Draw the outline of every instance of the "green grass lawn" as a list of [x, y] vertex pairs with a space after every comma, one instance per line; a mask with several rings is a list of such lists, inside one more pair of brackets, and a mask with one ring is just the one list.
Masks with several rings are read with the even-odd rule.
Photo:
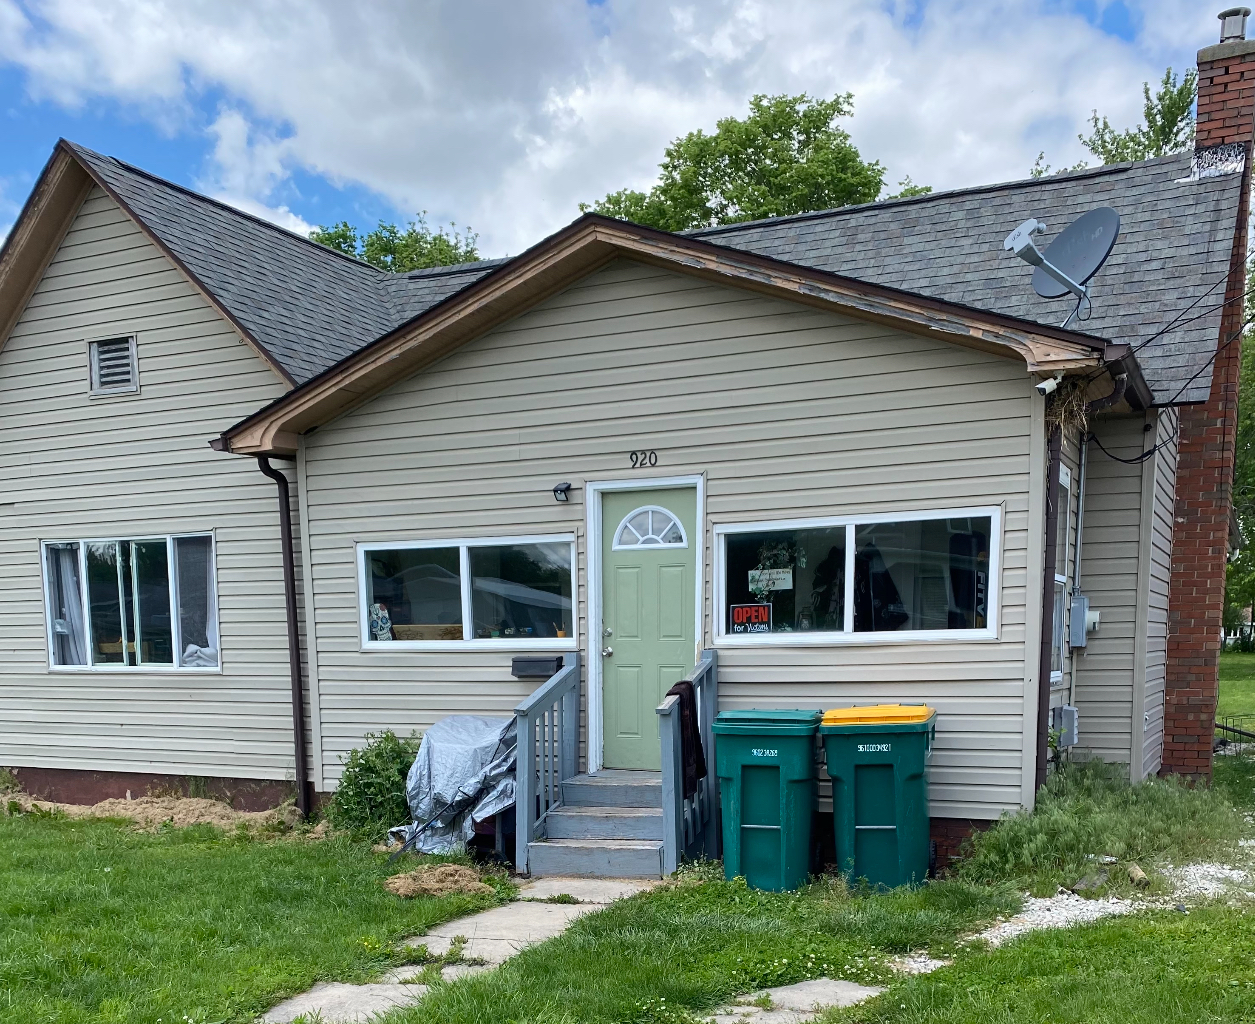
[[395, 940], [497, 902], [488, 895], [402, 901], [382, 890], [381, 881], [389, 873], [383, 857], [371, 854], [363, 844], [340, 840], [258, 839], [201, 826], [142, 834], [119, 822], [30, 814], [0, 817], [0, 1022], [52, 1024], [174, 1024], [249, 1021], [278, 1001], [324, 979], [360, 981], [403, 959]]
[[1010, 888], [952, 881], [879, 895], [849, 893], [839, 880], [822, 881], [797, 894], [770, 894], [747, 889], [742, 881], [724, 882], [717, 864], [689, 877], [689, 883], [642, 894], [580, 919], [562, 936], [524, 951], [494, 971], [437, 987], [414, 1009], [395, 1012], [387, 1019], [398, 1024], [484, 1024], [502, 1022], [606, 1024], [689, 1021], [688, 1011], [706, 1010], [736, 994], [826, 975], [871, 983], [885, 982], [893, 975], [884, 962], [886, 954], [925, 947], [946, 952], [958, 936], [981, 922], [1015, 911], [1021, 899]]
[[1255, 1021], [1255, 914], [1225, 907], [1206, 907], [1185, 914], [1163, 911], [1107, 920], [1082, 927], [1032, 933], [989, 953], [975, 951], [964, 954], [951, 967], [895, 984], [883, 997], [849, 1010], [828, 1012], [822, 1023], [855, 1022], [862, 1024], [1067, 1024], [1084, 1021], [1105, 1024], [1183, 1024]]
[[1255, 653], [1225, 652], [1220, 655], [1220, 673], [1217, 719], [1222, 720], [1225, 716], [1250, 714], [1255, 716]]

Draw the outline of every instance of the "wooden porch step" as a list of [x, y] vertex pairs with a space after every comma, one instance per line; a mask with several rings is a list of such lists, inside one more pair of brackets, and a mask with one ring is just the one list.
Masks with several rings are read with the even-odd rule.
[[550, 811], [545, 822], [547, 839], [602, 839], [661, 840], [663, 836], [663, 823], [661, 807], [562, 805]]
[[562, 783], [562, 803], [568, 806], [662, 808], [662, 787], [661, 772], [604, 769], [596, 773], [578, 775]]
[[528, 849], [529, 870], [532, 876], [578, 876], [620, 878], [662, 878], [662, 841], [599, 839], [549, 839], [530, 843]]

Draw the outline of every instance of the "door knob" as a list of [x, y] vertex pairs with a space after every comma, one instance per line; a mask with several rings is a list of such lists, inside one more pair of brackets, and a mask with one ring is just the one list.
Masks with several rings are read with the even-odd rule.
[[603, 657], [610, 657], [613, 653], [613, 649], [610, 647], [604, 647], [601, 652]]

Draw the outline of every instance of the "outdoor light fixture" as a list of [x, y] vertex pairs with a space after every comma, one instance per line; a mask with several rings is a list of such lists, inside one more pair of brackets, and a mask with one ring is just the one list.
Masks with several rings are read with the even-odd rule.
[[564, 503], [569, 500], [569, 494], [572, 485], [567, 482], [557, 484], [553, 488], [553, 495], [556, 501]]

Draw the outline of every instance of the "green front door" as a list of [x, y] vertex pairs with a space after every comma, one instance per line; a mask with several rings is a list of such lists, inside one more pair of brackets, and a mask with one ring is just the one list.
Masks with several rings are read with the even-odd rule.
[[604, 492], [602, 502], [602, 624], [601, 649], [604, 739], [603, 764], [608, 768], [657, 770], [661, 763], [656, 709], [666, 691], [693, 669], [695, 662], [695, 578], [701, 535], [697, 528], [696, 490], [692, 488]]

